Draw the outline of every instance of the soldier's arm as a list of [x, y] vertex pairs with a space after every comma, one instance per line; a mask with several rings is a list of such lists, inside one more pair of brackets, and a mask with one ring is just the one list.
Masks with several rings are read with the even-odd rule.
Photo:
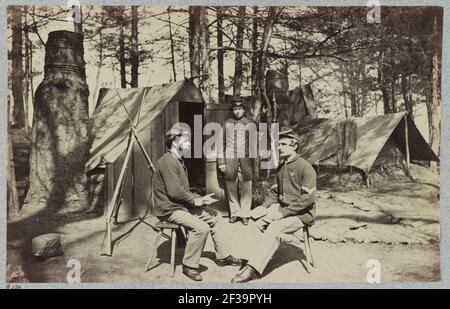
[[317, 179], [316, 173], [314, 169], [311, 165], [308, 165], [303, 168], [302, 175], [302, 189], [297, 199], [286, 207], [280, 209], [280, 211], [284, 217], [296, 215], [303, 211], [313, 207], [316, 200], [316, 185]]

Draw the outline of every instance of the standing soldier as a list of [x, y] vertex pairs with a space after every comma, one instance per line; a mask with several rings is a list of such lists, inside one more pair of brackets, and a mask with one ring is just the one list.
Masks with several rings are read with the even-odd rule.
[[257, 153], [256, 149], [258, 136], [256, 126], [253, 122], [245, 117], [244, 105], [242, 100], [233, 100], [232, 107], [233, 117], [224, 122], [223, 131], [225, 136], [223, 154], [218, 156], [218, 169], [224, 174], [225, 182], [225, 190], [230, 209], [230, 223], [235, 223], [240, 219], [243, 224], [247, 225], [249, 221], [252, 201], [252, 186], [253, 176], [257, 166]]

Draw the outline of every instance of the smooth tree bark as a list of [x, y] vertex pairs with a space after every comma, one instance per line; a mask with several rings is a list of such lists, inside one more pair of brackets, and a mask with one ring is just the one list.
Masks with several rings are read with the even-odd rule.
[[138, 88], [139, 70], [139, 52], [138, 29], [138, 22], [139, 18], [138, 13], [138, 6], [132, 6], [131, 9], [131, 30], [132, 28], [131, 35], [131, 49], [130, 53], [131, 73], [131, 88]]
[[13, 121], [16, 126], [20, 128], [24, 128], [26, 124], [25, 117], [24, 94], [24, 88], [23, 81], [24, 77], [23, 66], [23, 22], [22, 24], [23, 12], [21, 6], [10, 6], [11, 13], [12, 33], [12, 50], [11, 54], [12, 58], [12, 80], [13, 110]]
[[240, 6], [238, 12], [237, 18], [236, 39], [235, 63], [235, 67], [233, 87], [233, 96], [238, 97], [241, 95], [242, 84], [243, 76], [243, 71], [242, 54], [241, 50], [243, 49], [244, 39], [244, 25], [245, 19], [244, 21], [246, 6]]

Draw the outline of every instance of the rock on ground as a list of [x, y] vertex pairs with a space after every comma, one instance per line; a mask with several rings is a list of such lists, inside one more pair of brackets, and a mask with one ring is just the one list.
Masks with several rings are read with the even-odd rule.
[[40, 259], [45, 260], [52, 257], [63, 255], [64, 253], [61, 242], [61, 238], [59, 234], [45, 234], [32, 239], [32, 252], [33, 256]]

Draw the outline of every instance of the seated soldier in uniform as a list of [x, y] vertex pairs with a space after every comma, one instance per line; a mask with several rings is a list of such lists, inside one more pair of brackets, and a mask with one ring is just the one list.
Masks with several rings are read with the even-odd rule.
[[280, 234], [293, 233], [300, 229], [306, 225], [313, 225], [315, 218], [315, 209], [316, 173], [313, 167], [305, 160], [300, 157], [297, 152], [299, 145], [299, 137], [292, 131], [288, 131], [284, 133], [280, 133], [279, 144], [279, 151], [281, 163], [277, 169], [277, 178], [278, 186], [276, 190], [271, 191], [271, 193], [264, 203], [252, 211], [255, 216], [259, 217], [255, 223], [259, 236], [249, 252], [248, 262], [244, 269], [232, 279], [232, 283], [248, 282], [257, 278], [261, 275], [278, 248], [280, 240], [279, 239]]
[[212, 214], [212, 211], [206, 211], [203, 206], [208, 205], [216, 201], [209, 195], [202, 197], [196, 197], [190, 190], [187, 169], [184, 163], [184, 159], [185, 154], [189, 153], [191, 146], [189, 132], [181, 127], [174, 126], [167, 134], [166, 145], [169, 151], [158, 160], [153, 178], [154, 202], [154, 214], [161, 220], [177, 224], [184, 227], [188, 232], [187, 243], [185, 249], [183, 260], [183, 273], [192, 280], [201, 281], [202, 277], [198, 269], [201, 255], [205, 246], [208, 235], [211, 231], [218, 259], [217, 263], [221, 266], [230, 265], [241, 265], [242, 261], [231, 256], [226, 248], [227, 239], [226, 235], [215, 230], [214, 226], [217, 220], [217, 214]]

